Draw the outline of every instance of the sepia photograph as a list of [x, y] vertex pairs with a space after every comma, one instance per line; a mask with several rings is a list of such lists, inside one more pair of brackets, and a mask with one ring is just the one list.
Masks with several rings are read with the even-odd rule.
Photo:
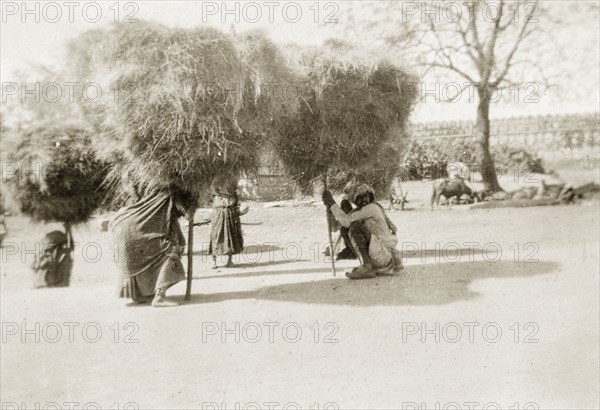
[[294, 1], [96, 0], [0, 0], [0, 410], [600, 410], [600, 0], [298, 0]]

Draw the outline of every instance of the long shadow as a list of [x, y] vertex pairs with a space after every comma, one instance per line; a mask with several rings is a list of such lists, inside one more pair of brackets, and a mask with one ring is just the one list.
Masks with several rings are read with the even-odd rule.
[[[269, 255], [276, 251], [280, 251], [284, 248], [269, 244], [250, 244], [246, 246], [245, 245], [243, 250], [242, 255], [259, 254], [264, 254]], [[205, 256], [209, 255], [208, 249], [204, 249], [200, 250], [193, 251], [193, 255], [198, 255]]]
[[[445, 243], [446, 248], [440, 245], [440, 249], [413, 249], [408, 246], [404, 246], [402, 254], [404, 258], [408, 259], [411, 258], [422, 258], [426, 260], [428, 258], [434, 258], [436, 257], [443, 261], [450, 262], [464, 258], [469, 258], [475, 256], [491, 254], [492, 257], [496, 257], [497, 250], [495, 249], [485, 250], [479, 247], [467, 248], [450, 247]], [[411, 245], [407, 243], [406, 245]]]
[[[269, 271], [249, 272], [242, 272], [231, 274], [204, 276], [194, 276], [193, 279], [203, 279], [226, 278], [239, 278], [244, 277], [265, 276], [282, 274], [305, 273], [319, 272], [322, 269], [304, 269], [302, 270]], [[283, 260], [268, 262], [241, 264], [236, 264], [234, 268], [252, 268], [268, 266], [284, 265], [301, 262], [309, 262], [309, 259], [300, 259], [296, 260]], [[219, 272], [221, 268], [220, 267], [217, 271]], [[215, 271], [211, 269], [211, 271]]]
[[[473, 280], [489, 278], [505, 278], [526, 277], [550, 273], [558, 268], [558, 264], [553, 262], [519, 263], [504, 261], [493, 263], [479, 261], [473, 262], [449, 263], [445, 264], [437, 263], [419, 265], [406, 267], [402, 274], [397, 276], [384, 276], [369, 280], [355, 281], [343, 278], [270, 286], [248, 291], [192, 295], [192, 300], [185, 304], [196, 304], [215, 303], [229, 300], [256, 299], [274, 301], [329, 305], [373, 306], [398, 305], [440, 305], [477, 298], [480, 294], [469, 289]], [[310, 272], [324, 271], [325, 269], [317, 270], [310, 268]]]

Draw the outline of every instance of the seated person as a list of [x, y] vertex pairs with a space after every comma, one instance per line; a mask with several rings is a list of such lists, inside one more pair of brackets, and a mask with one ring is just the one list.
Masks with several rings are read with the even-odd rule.
[[353, 251], [358, 257], [361, 265], [345, 275], [351, 279], [360, 279], [373, 278], [378, 274], [398, 273], [403, 268], [400, 253], [397, 248], [396, 226], [390, 221], [382, 207], [374, 201], [374, 191], [370, 186], [363, 184], [358, 187], [354, 194], [354, 202], [358, 208], [347, 214], [337, 205], [331, 193], [325, 189], [322, 196], [325, 206], [329, 208], [336, 219], [342, 226], [348, 228], [348, 234]]

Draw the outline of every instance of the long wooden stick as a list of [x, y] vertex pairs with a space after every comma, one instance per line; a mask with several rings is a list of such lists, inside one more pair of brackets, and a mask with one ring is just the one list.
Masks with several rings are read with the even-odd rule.
[[192, 284], [193, 272], [193, 243], [194, 213], [189, 214], [188, 229], [188, 233], [187, 256], [187, 280], [185, 300], [189, 301], [191, 297]]
[[[333, 245], [332, 234], [331, 223], [329, 214], [331, 212], [328, 207], [326, 210], [326, 214], [328, 229], [328, 233], [330, 252], [332, 272], [334, 277], [336, 277], [335, 258]], [[324, 190], [327, 190], [327, 176], [325, 175], [324, 174], [323, 179]]]

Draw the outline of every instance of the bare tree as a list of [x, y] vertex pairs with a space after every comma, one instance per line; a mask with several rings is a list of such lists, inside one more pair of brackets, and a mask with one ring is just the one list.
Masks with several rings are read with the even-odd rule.
[[[537, 57], [548, 44], [542, 44], [541, 37], [531, 35], [542, 30], [540, 4], [538, 0], [467, 0], [463, 1], [421, 2], [382, 2], [371, 6], [370, 13], [362, 11], [360, 17], [366, 23], [356, 31], [363, 34], [365, 30], [383, 30], [388, 32], [382, 36], [386, 46], [391, 46], [403, 59], [412, 61], [424, 69], [423, 74], [436, 72], [447, 79], [463, 78], [462, 86], [451, 99], [458, 99], [466, 89], [470, 89], [477, 98], [477, 110], [474, 134], [476, 138], [474, 150], [486, 190], [501, 191], [489, 146], [490, 140], [490, 106], [495, 94], [505, 89], [524, 85], [524, 75], [531, 76], [535, 70], [535, 79], [545, 85], [549, 83], [543, 65]], [[538, 48], [538, 55], [532, 54], [530, 50]]]
[[[451, 23], [446, 27], [437, 25], [430, 14], [428, 18], [429, 34], [427, 42], [432, 48], [433, 54], [430, 67], [450, 70], [467, 80], [467, 86], [474, 86], [477, 91], [478, 101], [475, 128], [476, 143], [475, 150], [485, 188], [494, 192], [501, 190], [489, 149], [490, 129], [490, 104], [493, 94], [503, 88], [511, 87], [516, 82], [507, 77], [512, 67], [517, 63], [515, 57], [525, 41], [536, 28], [538, 5], [538, 0], [514, 2], [510, 5], [504, 0], [494, 2], [480, 0], [463, 3], [469, 12], [466, 19], [453, 8], [446, 8], [446, 17], [450, 17]], [[459, 67], [454, 63], [458, 53], [469, 63]], [[428, 42], [430, 37], [434, 37], [433, 43]]]

